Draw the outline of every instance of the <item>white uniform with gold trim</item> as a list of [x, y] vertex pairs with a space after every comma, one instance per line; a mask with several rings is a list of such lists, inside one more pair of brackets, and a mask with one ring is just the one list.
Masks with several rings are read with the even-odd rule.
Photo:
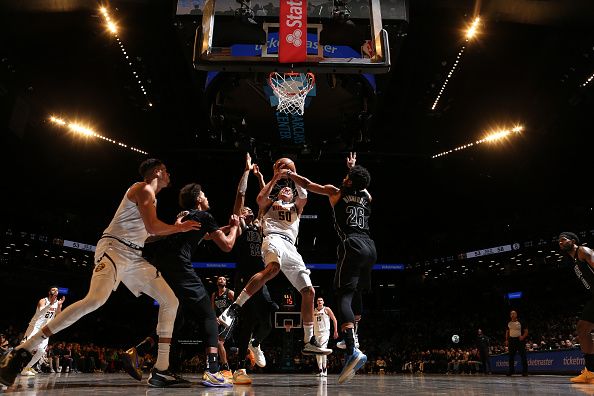
[[306, 287], [313, 286], [309, 276], [310, 272], [306, 267], [301, 255], [297, 251], [295, 244], [299, 229], [299, 217], [297, 208], [294, 202], [284, 202], [281, 200], [276, 200], [270, 207], [263, 217], [263, 233], [265, 237], [262, 243], [262, 256], [266, 265], [272, 262], [276, 262], [280, 264], [280, 268], [292, 285], [299, 291]]
[[314, 334], [319, 345], [326, 349], [329, 340], [330, 334], [330, 317], [326, 311], [326, 307], [323, 307], [322, 310], [318, 310], [316, 306], [314, 309]]

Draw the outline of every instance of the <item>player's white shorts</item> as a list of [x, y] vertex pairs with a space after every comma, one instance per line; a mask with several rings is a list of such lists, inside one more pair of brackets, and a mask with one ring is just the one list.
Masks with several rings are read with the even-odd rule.
[[293, 286], [300, 291], [306, 287], [311, 287], [312, 283], [310, 277], [310, 270], [307, 269], [301, 256], [297, 251], [296, 247], [289, 241], [285, 239], [280, 235], [276, 234], [270, 234], [265, 237], [262, 244], [262, 256], [266, 265], [272, 262], [278, 262], [282, 271]]
[[322, 348], [326, 348], [329, 340], [330, 334], [330, 332], [329, 331], [325, 331], [317, 334], [315, 334], [315, 339], [319, 346], [320, 345]]
[[124, 283], [129, 290], [137, 297], [139, 296], [147, 284], [155, 278], [159, 277], [157, 269], [142, 257], [142, 252], [129, 247], [115, 239], [107, 238], [99, 239], [95, 253], [95, 266], [92, 277], [107, 277], [112, 279], [114, 283], [113, 291], [116, 290], [120, 282]]

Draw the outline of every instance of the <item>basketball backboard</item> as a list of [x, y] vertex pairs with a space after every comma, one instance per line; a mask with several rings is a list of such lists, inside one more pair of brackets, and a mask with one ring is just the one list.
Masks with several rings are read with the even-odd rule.
[[[321, 2], [313, 1], [309, 3], [299, 0], [270, 0], [266, 6], [253, 5], [251, 9], [237, 1], [229, 4], [229, 0], [205, 0], [201, 9], [202, 22], [196, 31], [193, 60], [195, 69], [207, 71], [252, 72], [283, 72], [287, 71], [354, 74], [387, 73], [391, 65], [388, 36], [382, 25], [381, 5], [379, 0], [359, 1], [355, 12], [349, 9], [349, 3], [337, 0]], [[232, 12], [222, 11], [217, 4], [224, 1]], [[367, 7], [359, 7], [360, 2]], [[368, 11], [366, 16], [362, 10]], [[319, 6], [314, 3], [324, 3]]]

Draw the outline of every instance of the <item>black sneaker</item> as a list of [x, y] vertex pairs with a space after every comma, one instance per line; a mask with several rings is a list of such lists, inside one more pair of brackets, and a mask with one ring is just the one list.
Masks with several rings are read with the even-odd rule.
[[0, 383], [7, 386], [11, 386], [15, 381], [16, 377], [31, 359], [33, 355], [28, 351], [22, 348], [18, 350], [13, 350], [0, 358]]
[[168, 370], [160, 371], [155, 368], [153, 368], [150, 373], [148, 380], [148, 384], [152, 387], [167, 388], [186, 388], [191, 386], [191, 382], [184, 379]]
[[139, 360], [136, 348], [132, 347], [125, 352], [121, 355], [121, 359], [124, 370], [133, 378], [139, 381], [143, 380], [142, 379], [142, 371], [139, 367]]
[[231, 327], [238, 317], [239, 316], [239, 312], [240, 306], [235, 303], [234, 303], [228, 307], [218, 318], [221, 324], [228, 328], [229, 327]]

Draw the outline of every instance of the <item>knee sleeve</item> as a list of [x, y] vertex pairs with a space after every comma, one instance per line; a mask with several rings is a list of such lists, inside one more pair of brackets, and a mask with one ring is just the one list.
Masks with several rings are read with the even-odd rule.
[[152, 280], [143, 288], [142, 292], [155, 299], [159, 304], [159, 308], [157, 328], [157, 334], [163, 338], [171, 338], [173, 333], [174, 324], [179, 304], [178, 299], [162, 277], [159, 277]]

